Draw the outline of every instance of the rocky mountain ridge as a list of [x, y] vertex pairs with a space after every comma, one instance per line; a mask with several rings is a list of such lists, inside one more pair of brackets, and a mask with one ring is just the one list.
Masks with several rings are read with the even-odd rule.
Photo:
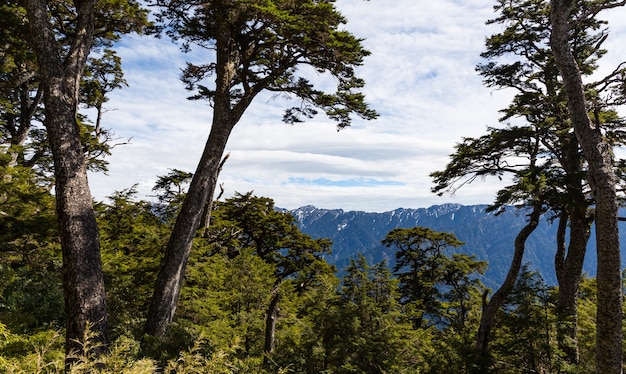
[[[504, 278], [508, 270], [513, 253], [514, 240], [519, 231], [526, 223], [525, 212], [510, 206], [497, 214], [487, 211], [487, 205], [477, 205], [467, 206], [456, 204], [442, 204], [427, 208], [411, 209], [400, 208], [395, 210], [381, 213], [354, 211], [345, 211], [341, 209], [320, 209], [313, 206], [305, 206], [289, 211], [297, 220], [301, 230], [314, 238], [330, 238], [333, 242], [333, 253], [328, 257], [328, 261], [335, 264], [341, 269], [360, 252], [372, 263], [387, 259], [392, 265], [396, 256], [393, 249], [384, 247], [380, 242], [390, 230], [396, 228], [406, 228], [418, 226], [427, 227], [434, 230], [452, 233], [465, 244], [457, 250], [461, 253], [472, 254], [479, 260], [488, 261], [489, 266], [483, 280], [490, 287], [497, 287]], [[557, 284], [554, 272], [554, 256], [556, 249], [556, 223], [551, 223], [548, 216], [543, 216], [540, 224], [527, 241], [524, 262], [529, 264], [531, 269], [538, 270], [546, 282], [552, 285]], [[594, 276], [596, 264], [595, 253], [595, 241], [592, 237], [588, 248], [584, 271]]]

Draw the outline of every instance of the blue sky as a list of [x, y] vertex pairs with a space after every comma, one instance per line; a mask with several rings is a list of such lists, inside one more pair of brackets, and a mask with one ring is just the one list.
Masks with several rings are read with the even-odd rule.
[[[335, 123], [321, 116], [294, 126], [281, 123], [283, 110], [291, 104], [285, 99], [263, 94], [256, 99], [232, 133], [227, 149], [231, 154], [221, 174], [226, 198], [236, 192], [254, 191], [256, 195], [274, 198], [277, 206], [290, 209], [306, 205], [349, 210], [386, 211], [398, 208], [416, 208], [451, 202], [463, 204], [490, 203], [502, 182], [488, 179], [464, 187], [453, 196], [438, 197], [430, 192], [432, 185], [429, 173], [444, 169], [454, 145], [463, 137], [483, 135], [487, 126], [497, 126], [498, 111], [509, 103], [512, 93], [485, 88], [474, 69], [481, 60], [485, 37], [499, 30], [499, 25], [486, 26], [484, 22], [493, 17], [493, 2], [485, 0], [370, 0], [337, 0], [336, 5], [349, 21], [345, 28], [364, 40], [364, 45], [373, 53], [357, 71], [366, 81], [365, 93], [368, 103], [382, 115], [375, 121], [355, 120], [352, 126], [338, 132]], [[118, 48], [129, 87], [111, 94], [102, 123], [122, 139], [132, 138], [130, 144], [114, 148], [108, 175], [92, 174], [89, 179], [94, 197], [102, 201], [113, 192], [138, 184], [139, 198], [148, 198], [157, 176], [166, 174], [173, 168], [194, 172], [210, 129], [211, 109], [206, 102], [185, 100], [189, 95], [178, 78], [186, 60], [206, 61], [211, 58], [209, 51], [199, 51], [187, 56], [168, 40], [134, 36], [124, 40]], [[626, 58], [626, 7], [605, 13], [612, 31], [605, 45], [609, 51], [600, 70], [609, 71]]]

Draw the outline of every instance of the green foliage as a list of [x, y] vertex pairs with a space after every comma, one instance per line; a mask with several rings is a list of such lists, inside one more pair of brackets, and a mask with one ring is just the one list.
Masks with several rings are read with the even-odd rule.
[[0, 163], [0, 274], [0, 320], [8, 324], [12, 330], [20, 333], [31, 332], [39, 328], [59, 326], [64, 322], [63, 299], [60, 276], [61, 270], [60, 246], [58, 240], [53, 198], [47, 190], [41, 186], [38, 179], [32, 169], [17, 166], [9, 167]]
[[163, 176], [159, 176], [152, 190], [157, 193], [157, 198], [162, 204], [175, 205], [174, 203], [180, 203], [187, 187], [193, 175], [192, 173], [187, 172], [177, 169], [171, 169], [170, 173]]
[[384, 262], [370, 267], [362, 255], [356, 260], [352, 260], [346, 271], [340, 291], [342, 304], [335, 322], [335, 330], [339, 332], [335, 339], [331, 357], [338, 373], [358, 372], [363, 373], [384, 373], [411, 369], [409, 358], [412, 356], [415, 336], [406, 317], [402, 315], [398, 297], [397, 280], [392, 278], [391, 273]]
[[[549, 3], [541, 0], [527, 0], [512, 1], [499, 0], [494, 7], [497, 15], [487, 24], [502, 24], [503, 30], [486, 39], [486, 51], [480, 55], [488, 61], [476, 66], [486, 86], [497, 88], [513, 88], [516, 93], [510, 105], [501, 111], [500, 121], [507, 124], [501, 128], [489, 127], [486, 135], [476, 138], [465, 138], [457, 145], [445, 170], [432, 173], [435, 185], [432, 191], [441, 194], [447, 191], [452, 192], [477, 178], [511, 176], [514, 183], [499, 191], [494, 206], [499, 207], [508, 204], [526, 204], [534, 198], [540, 198], [558, 212], [566, 204], [590, 204], [591, 197], [583, 182], [586, 172], [578, 141], [574, 136], [568, 115], [565, 94], [550, 47]], [[616, 115], [615, 106], [623, 102], [623, 94], [617, 93], [622, 85], [625, 68], [621, 66], [606, 77], [587, 84], [588, 105], [596, 126], [603, 129], [613, 145], [624, 144], [623, 119]], [[602, 20], [597, 20], [594, 1], [575, 0], [576, 27], [572, 28], [570, 39], [574, 54], [584, 75], [590, 75], [597, 69], [597, 62], [606, 51], [601, 48], [608, 32]]]
[[471, 308], [470, 298], [484, 288], [476, 276], [484, 272], [487, 263], [476, 261], [474, 256], [455, 254], [451, 256], [446, 253], [449, 249], [464, 245], [454, 235], [420, 227], [400, 228], [390, 231], [382, 242], [385, 246], [397, 248], [394, 271], [400, 282], [399, 288], [403, 304], [416, 329], [433, 325], [448, 325], [463, 329]]
[[[21, 257], [24, 262], [31, 260], [36, 261], [34, 254], [37, 249], [46, 246], [52, 247], [56, 233], [56, 222], [54, 212], [54, 199], [42, 182], [30, 168], [17, 166], [13, 167], [3, 163], [0, 158], [0, 251], [9, 252]], [[4, 156], [4, 150], [0, 147], [0, 157]]]
[[[9, 145], [10, 165], [19, 164], [26, 167], [34, 168], [42, 175], [52, 177], [52, 163], [46, 134], [43, 125], [43, 89], [40, 85], [39, 67], [33, 50], [33, 46], [25, 10], [20, 2], [11, 0], [3, 3], [0, 7], [0, 17], [3, 27], [0, 37], [0, 67], [2, 67], [0, 77], [0, 145]], [[105, 49], [99, 56], [90, 58], [81, 87], [81, 102], [87, 107], [96, 107], [98, 112], [94, 126], [90, 126], [86, 116], [80, 114], [78, 120], [81, 130], [81, 138], [90, 170], [95, 171], [106, 171], [106, 163], [103, 158], [109, 154], [113, 139], [110, 132], [101, 128], [102, 107], [108, 93], [125, 85], [120, 60], [113, 49]], [[94, 44], [97, 48], [109, 47], [123, 35], [133, 32], [145, 32], [150, 25], [147, 18], [147, 11], [136, 1], [107, 0], [97, 2], [94, 18], [95, 26]], [[75, 32], [76, 12], [72, 5], [62, 2], [48, 2], [53, 30], [60, 45], [68, 44]], [[60, 48], [65, 52], [70, 48]]]
[[135, 200], [136, 190], [134, 186], [128, 189], [114, 193], [109, 199], [110, 205], [100, 204], [96, 206], [98, 224], [100, 229], [101, 252], [107, 292], [107, 305], [109, 312], [109, 321], [113, 328], [114, 336], [128, 334], [136, 336], [145, 317], [146, 306], [157, 272], [162, 249], [167, 239], [169, 227], [157, 214], [149, 202]]
[[[159, 179], [155, 188], [159, 204], [136, 200], [136, 187], [113, 193], [108, 203], [96, 203], [113, 342], [107, 355], [94, 357], [94, 336], [87, 330], [66, 371], [62, 334], [64, 316], [61, 283], [62, 268], [54, 212], [54, 200], [49, 190], [52, 163], [42, 122], [41, 89], [24, 10], [19, 2], [9, 0], [0, 6], [0, 225], [0, 372], [19, 373], [289, 373], [443, 373], [472, 371], [473, 337], [480, 314], [481, 283], [477, 278], [486, 265], [467, 255], [448, 253], [463, 244], [452, 235], [420, 227], [392, 230], [382, 243], [399, 250], [393, 274], [384, 262], [370, 266], [362, 255], [350, 261], [341, 281], [323, 257], [330, 253], [331, 241], [303, 235], [290, 214], [276, 210], [273, 200], [244, 193], [217, 204], [206, 237], [196, 237], [174, 323], [160, 340], [140, 335], [162, 252], [191, 174], [175, 169]], [[363, 82], [354, 72], [368, 54], [357, 37], [342, 29], [346, 19], [334, 8], [334, 1], [247, 0], [196, 4], [188, 1], [157, 0], [162, 12], [157, 16], [168, 33], [183, 40], [185, 50], [194, 45], [228, 54], [228, 64], [187, 65], [182, 78], [195, 99], [228, 100], [229, 118], [235, 122], [252, 100], [263, 89], [297, 97], [301, 103], [287, 110], [283, 120], [293, 124], [322, 110], [341, 127], [350, 125], [352, 113], [370, 120], [378, 115], [364, 103]], [[586, 173], [577, 141], [572, 135], [561, 84], [547, 44], [549, 10], [545, 1], [500, 1], [496, 5], [497, 18], [488, 22], [505, 24], [502, 31], [486, 39], [485, 63], [476, 67], [488, 87], [510, 87], [519, 91], [510, 106], [502, 110], [502, 121], [521, 120], [500, 128], [489, 128], [486, 136], [462, 139], [445, 171], [433, 173], [439, 194], [484, 176], [513, 175], [513, 184], [499, 191], [495, 205], [524, 204], [539, 199], [556, 212], [593, 203], [584, 180]], [[546, 287], [537, 274], [524, 271], [498, 317], [493, 339], [493, 372], [588, 372], [594, 369], [595, 313], [596, 298], [593, 280], [583, 279], [578, 299], [580, 364], [567, 366], [555, 341], [554, 289]], [[81, 104], [99, 111], [94, 125], [80, 115], [81, 140], [92, 170], [107, 170], [103, 157], [111, 151], [109, 132], [100, 128], [100, 117], [109, 92], [125, 86], [120, 59], [110, 47], [125, 33], [148, 31], [147, 11], [134, 1], [98, 1], [95, 22], [97, 56], [90, 59], [81, 87]], [[624, 143], [623, 120], [613, 108], [623, 100], [623, 68], [586, 88], [591, 116], [614, 147]], [[604, 52], [605, 24], [587, 15], [596, 1], [576, 1], [577, 22], [571, 33], [575, 53], [584, 75], [591, 75]], [[75, 12], [70, 3], [48, 2], [58, 42], [63, 44], [75, 34]], [[280, 300], [276, 314], [275, 349], [269, 352], [263, 343], [268, 334], [267, 322], [273, 300]], [[319, 91], [305, 74], [310, 70], [336, 81], [336, 92]], [[203, 82], [213, 73], [228, 80], [225, 93]], [[625, 168], [619, 160], [618, 176]]]
[[[56, 331], [52, 330], [46, 330], [38, 333], [26, 335], [19, 335], [11, 332], [4, 328], [0, 335], [0, 372], [25, 374], [36, 373], [62, 373], [64, 362], [63, 339], [61, 335]], [[4, 327], [1, 323], [0, 327]]]
[[[352, 260], [340, 280], [321, 256], [328, 250], [328, 242], [319, 243], [298, 231], [292, 216], [275, 210], [271, 199], [241, 194], [216, 205], [216, 213], [208, 237], [196, 237], [174, 323], [162, 339], [143, 337], [141, 328], [161, 254], [171, 224], [152, 203], [137, 200], [135, 187], [112, 194], [107, 204], [97, 204], [113, 342], [107, 355], [91, 357], [92, 339], [85, 335], [81, 351], [69, 356], [75, 361], [68, 372], [133, 373], [181, 372], [198, 373], [443, 373], [472, 371], [474, 337], [480, 315], [481, 286], [475, 276], [485, 265], [461, 254], [449, 254], [449, 250], [462, 245], [453, 235], [420, 228], [391, 230], [384, 243], [398, 249], [397, 278], [384, 263], [369, 265], [363, 256]], [[4, 277], [0, 278], [0, 372], [19, 373], [60, 373], [65, 371], [62, 331], [63, 310], [58, 262], [45, 245], [56, 238], [43, 236], [44, 244], [35, 246], [23, 257], [17, 250], [0, 252], [1, 267]], [[492, 370], [499, 372], [534, 371], [582, 373], [594, 369], [595, 293], [593, 280], [583, 279], [579, 300], [579, 344], [582, 361], [574, 367], [565, 363], [556, 345], [555, 290], [545, 286], [537, 274], [524, 271], [497, 320], [492, 339]], [[281, 293], [274, 351], [268, 354], [263, 347], [269, 303], [277, 291]], [[23, 175], [16, 173], [2, 185], [7, 197], [31, 171]], [[415, 283], [432, 301], [411, 303], [409, 290], [417, 289]], [[428, 310], [428, 323], [417, 326], [414, 319]], [[420, 275], [415, 279], [410, 278], [412, 263]], [[41, 200], [52, 202], [50, 196]]]
[[596, 280], [584, 275], [582, 276], [578, 300], [578, 343], [580, 354], [580, 361], [578, 365], [570, 370], [571, 372], [578, 373], [593, 372], [596, 368], [596, 324], [597, 302], [597, 287]]
[[[486, 23], [501, 25], [500, 30], [486, 40], [486, 49], [481, 55], [486, 61], [476, 67], [488, 87], [514, 89], [515, 95], [509, 106], [501, 110], [500, 127], [488, 127], [486, 135], [476, 138], [465, 138], [456, 147], [445, 170], [432, 173], [435, 184], [433, 191], [437, 193], [452, 192], [466, 184], [487, 176], [509, 177], [512, 183], [498, 191], [492, 210], [502, 209], [509, 205], [541, 207], [559, 220], [555, 268], [559, 285], [556, 307], [561, 323], [557, 339], [563, 354], [574, 364], [577, 360], [575, 299], [591, 225], [594, 218], [595, 192], [591, 189], [595, 182], [588, 179], [589, 166], [584, 156], [568, 112], [567, 95], [551, 49], [550, 2], [538, 0], [498, 0], [494, 8], [496, 16]], [[585, 83], [586, 108], [595, 128], [603, 133], [607, 143], [617, 147], [624, 144], [624, 119], [617, 114], [616, 106], [624, 103], [623, 81], [626, 67], [622, 63], [606, 76], [594, 81], [599, 59], [606, 53], [602, 46], [608, 35], [607, 23], [598, 18], [599, 11], [616, 5], [586, 0], [575, 0], [573, 4], [571, 21], [566, 37]], [[615, 172], [623, 184], [623, 161], [618, 160], [613, 163]], [[551, 363], [536, 363], [530, 364], [531, 369], [549, 367]], [[568, 239], [565, 234], [569, 226]]]
[[552, 346], [555, 333], [554, 329], [553, 300], [549, 299], [548, 290], [540, 276], [524, 267], [521, 272], [513, 290], [508, 296], [506, 303], [498, 319], [498, 325], [494, 332], [494, 341], [492, 345], [495, 367], [505, 371], [521, 370], [527, 372], [556, 372], [557, 354]]
[[[268, 263], [275, 266], [275, 276], [279, 281], [295, 275], [304, 286], [309, 282], [311, 274], [330, 270], [320, 258], [325, 254], [330, 253], [330, 241], [326, 239], [320, 239], [314, 240], [309, 236], [301, 232], [297, 226], [295, 218], [289, 213], [276, 210], [272, 199], [253, 196], [250, 192], [246, 194], [237, 194], [232, 198], [221, 204], [212, 215], [215, 227], [215, 231], [219, 238], [226, 241], [218, 244], [222, 250], [231, 258], [238, 255], [240, 248], [252, 248], [255, 254]], [[227, 235], [234, 232], [236, 235]]]
[[[364, 81], [355, 76], [354, 68], [362, 64], [363, 60], [369, 53], [360, 45], [362, 41], [340, 27], [346, 21], [330, 1], [266, 1], [252, 0], [225, 2], [213, 2], [199, 6], [192, 2], [165, 0], [156, 0], [152, 2], [162, 8], [158, 18], [167, 33], [175, 39], [183, 39], [183, 50], [188, 50], [193, 45], [216, 51], [229, 51], [222, 63], [230, 65], [238, 72], [229, 71], [223, 78], [228, 80], [227, 94], [237, 119], [256, 95], [264, 90], [293, 95], [301, 100], [301, 104], [287, 110], [284, 119], [287, 123], [301, 122], [303, 117], [313, 117], [320, 108], [342, 128], [350, 124], [350, 115], [354, 113], [368, 119], [376, 118], [377, 114], [368, 107], [360, 90], [364, 85]], [[182, 78], [188, 89], [197, 92], [190, 99], [226, 100], [217, 96], [220, 88], [206, 86], [202, 82], [213, 73], [224, 74], [230, 68], [213, 62], [202, 65], [188, 63]], [[315, 88], [298, 67], [307, 65], [319, 72], [330, 75], [337, 81], [337, 92], [327, 93]]]
[[108, 101], [106, 94], [116, 89], [120, 89], [128, 84], [123, 77], [123, 73], [121, 65], [121, 59], [112, 49], [105, 49], [100, 58], [89, 58], [81, 84], [81, 100], [88, 108], [93, 107], [101, 110], [103, 104]]
[[231, 260], [222, 255], [207, 256], [204, 252], [198, 256], [194, 255], [190, 260], [186, 286], [182, 291], [179, 318], [191, 320], [198, 330], [204, 332], [210, 347], [222, 347], [234, 340], [241, 341], [241, 357], [252, 356], [261, 357], [263, 352], [264, 319], [272, 288], [275, 283], [273, 274], [274, 268], [247, 250]]

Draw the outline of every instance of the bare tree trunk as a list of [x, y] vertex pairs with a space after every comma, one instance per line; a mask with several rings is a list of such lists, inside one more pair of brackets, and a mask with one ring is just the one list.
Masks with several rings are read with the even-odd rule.
[[194, 174], [188, 191], [179, 213], [165, 252], [155, 286], [145, 326], [145, 333], [157, 337], [162, 336], [173, 319], [194, 237], [202, 222], [204, 212], [207, 212], [206, 221], [210, 218], [210, 211], [206, 210], [207, 201], [215, 189], [220, 164], [230, 133], [253, 97], [243, 98], [235, 106], [231, 108], [230, 85], [236, 70], [236, 52], [232, 51], [232, 41], [226, 36], [228, 31], [223, 31], [222, 37], [217, 38], [216, 90], [211, 131], [198, 166]]
[[[587, 244], [590, 234], [590, 221], [587, 217], [586, 206], [575, 207], [573, 213], [568, 217], [562, 217], [559, 222], [558, 239], [558, 248], [555, 258], [555, 267], [558, 284], [558, 299], [556, 307], [557, 323], [557, 340], [560, 350], [564, 352], [566, 361], [571, 364], [577, 364], [579, 360], [578, 337], [578, 309], [577, 304], [580, 282]], [[571, 220], [569, 246], [565, 252], [565, 231], [568, 221]]]
[[477, 335], [475, 346], [478, 356], [481, 361], [479, 364], [483, 365], [486, 361], [488, 357], [488, 341], [491, 330], [495, 321], [496, 313], [514, 287], [516, 281], [520, 270], [525, 249], [525, 242], [538, 225], [542, 210], [540, 203], [535, 203], [532, 211], [529, 216], [529, 221], [520, 231], [516, 237], [514, 255], [507, 275], [503, 283], [488, 302], [486, 301], [487, 291], [483, 296], [483, 303], [481, 319]]
[[621, 267], [618, 230], [618, 209], [611, 146], [604, 141], [600, 129], [594, 128], [588, 114], [581, 74], [568, 42], [569, 22], [573, 0], [551, 0], [551, 14], [552, 32], [550, 41], [554, 57], [562, 77], [568, 101], [568, 109], [575, 133], [580, 143], [589, 166], [589, 183], [594, 193], [596, 210], [597, 270], [597, 329], [596, 352], [596, 372], [605, 374], [621, 373], [622, 350], [621, 345], [622, 333], [621, 329], [622, 311]]
[[[202, 217], [201, 222], [201, 226], [203, 230], [202, 236], [206, 238], [209, 234], [210, 219], [213, 209], [213, 203], [214, 199], [215, 187], [210, 192], [209, 190], [209, 195], [205, 204], [205, 208]], [[213, 184], [215, 186], [219, 179], [219, 175], [225, 163], [230, 156], [230, 153], [227, 153], [222, 159], [218, 168], [217, 173], [214, 179]], [[216, 199], [220, 198], [224, 191], [222, 185], [220, 185], [221, 192]]]
[[181, 289], [187, 262], [196, 232], [200, 227], [207, 200], [215, 188], [218, 167], [229, 136], [234, 124], [228, 115], [228, 109], [222, 114], [216, 105], [213, 126], [201, 158], [178, 216], [163, 257], [150, 306], [145, 329], [146, 333], [153, 336], [163, 336], [167, 327], [173, 319], [179, 294]]
[[[555, 270], [558, 283], [558, 298], [556, 306], [557, 324], [557, 343], [567, 362], [576, 365], [579, 361], [578, 336], [578, 309], [577, 304], [580, 281], [587, 246], [590, 235], [590, 229], [592, 221], [588, 211], [590, 203], [584, 192], [584, 179], [583, 160], [575, 134], [568, 134], [561, 137], [561, 142], [563, 151], [561, 164], [565, 172], [565, 182], [568, 200], [561, 212], [557, 234], [557, 251], [555, 255]], [[569, 245], [566, 244], [566, 234], [568, 223], [570, 227]]]
[[269, 356], [274, 352], [275, 344], [275, 338], [276, 324], [279, 314], [279, 303], [281, 298], [281, 294], [277, 285], [276, 287], [272, 292], [272, 296], [267, 312], [266, 316], [265, 339], [264, 350], [265, 356], [264, 361], [264, 365], [269, 365]]
[[30, 27], [42, 76], [42, 83], [44, 87], [45, 122], [54, 163], [56, 204], [63, 255], [63, 282], [67, 320], [66, 335], [66, 353], [80, 348], [78, 341], [83, 341], [88, 325], [95, 335], [91, 353], [99, 354], [106, 350], [106, 330], [107, 322], [105, 294], [99, 243], [99, 235], [87, 179], [85, 159], [80, 140], [78, 124], [76, 120], [79, 84], [93, 38], [93, 17], [95, 0], [75, 1], [77, 13], [76, 34], [66, 52], [57, 43], [48, 15], [46, 0], [27, 0], [26, 5]]

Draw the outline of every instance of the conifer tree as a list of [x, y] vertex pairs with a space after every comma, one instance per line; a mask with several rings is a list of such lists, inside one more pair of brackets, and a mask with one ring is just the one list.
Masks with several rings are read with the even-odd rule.
[[[576, 327], [577, 321], [576, 296], [593, 215], [594, 197], [587, 181], [587, 167], [580, 144], [572, 129], [567, 110], [567, 98], [549, 45], [550, 27], [548, 4], [539, 0], [512, 4], [507, 1], [499, 1], [495, 8], [499, 15], [487, 23], [503, 23], [506, 29], [487, 39], [487, 50], [481, 55], [489, 61], [477, 67], [487, 86], [499, 88], [511, 88], [517, 91], [512, 103], [502, 111], [501, 121], [513, 121], [504, 128], [488, 128], [489, 134], [477, 139], [467, 138], [459, 145], [446, 171], [433, 173], [437, 185], [433, 190], [437, 192], [457, 188], [479, 176], [495, 176], [512, 175], [514, 184], [499, 191], [495, 206], [510, 204], [543, 205], [558, 222], [556, 245], [555, 269], [559, 286], [559, 295], [556, 307], [560, 322], [558, 332], [559, 346], [570, 363], [577, 363]], [[624, 144], [624, 135], [620, 128], [624, 122], [616, 113], [614, 106], [623, 101], [623, 95], [619, 94], [620, 78], [625, 70], [622, 65], [603, 79], [588, 84], [587, 94], [593, 104], [596, 128], [602, 128], [612, 144]], [[580, 0], [575, 11], [584, 18], [568, 36], [583, 72], [588, 75], [596, 69], [598, 60], [605, 52], [601, 47], [607, 35], [601, 21], [590, 15], [595, 5]]]
[[[166, 31], [175, 38], [183, 40], [183, 48], [199, 47], [213, 52], [214, 59], [200, 65], [188, 64], [183, 73], [183, 80], [189, 89], [196, 92], [192, 98], [209, 100], [213, 109], [211, 130], [204, 150], [179, 214], [164, 256], [146, 323], [146, 334], [161, 336], [173, 317], [193, 239], [201, 223], [205, 206], [215, 187], [220, 164], [226, 144], [232, 130], [256, 96], [264, 90], [295, 96], [301, 103], [285, 112], [284, 120], [293, 123], [314, 115], [319, 108], [342, 127], [349, 126], [353, 113], [370, 120], [377, 114], [368, 107], [360, 90], [365, 82], [356, 76], [354, 68], [360, 65], [368, 54], [358, 38], [340, 28], [346, 19], [335, 9], [332, 1], [212, 1], [200, 3], [184, 0], [154, 1], [162, 9], [159, 17]], [[298, 70], [303, 65], [336, 79], [336, 92], [328, 93], [318, 89]], [[211, 76], [215, 77], [213, 83], [203, 83]]]
[[[83, 338], [90, 325], [96, 336], [93, 351], [97, 355], [106, 349], [107, 318], [102, 266], [100, 257], [99, 236], [87, 178], [87, 167], [78, 119], [79, 94], [80, 84], [91, 48], [99, 41], [103, 42], [115, 40], [124, 32], [139, 30], [147, 23], [144, 11], [134, 2], [128, 2], [126, 7], [121, 8], [113, 2], [97, 2], [93, 0], [76, 1], [72, 4], [34, 0], [26, 0], [24, 6], [28, 32], [28, 45], [32, 46], [31, 56], [36, 56], [37, 63], [29, 65], [39, 77], [44, 105], [44, 123], [54, 165], [55, 195], [60, 238], [63, 255], [63, 277], [66, 317], [66, 353], [79, 348], [78, 341]], [[26, 113], [20, 118], [30, 121], [37, 102], [27, 100]], [[29, 96], [32, 85], [20, 91], [25, 95]], [[23, 122], [19, 126], [30, 126]]]
[[624, 1], [610, 1], [592, 5], [589, 10], [582, 13], [580, 17], [573, 18], [574, 0], [552, 0], [550, 18], [552, 29], [550, 36], [550, 43], [556, 64], [562, 78], [568, 106], [568, 112], [574, 131], [583, 150], [589, 167], [588, 181], [592, 189], [595, 203], [595, 216], [597, 249], [597, 289], [598, 307], [597, 312], [596, 371], [600, 373], [622, 373], [622, 297], [621, 267], [618, 225], [618, 206], [613, 156], [611, 145], [590, 117], [590, 108], [582, 79], [585, 69], [581, 67], [569, 38], [572, 32], [595, 18], [596, 14], [602, 10], [626, 4]]

